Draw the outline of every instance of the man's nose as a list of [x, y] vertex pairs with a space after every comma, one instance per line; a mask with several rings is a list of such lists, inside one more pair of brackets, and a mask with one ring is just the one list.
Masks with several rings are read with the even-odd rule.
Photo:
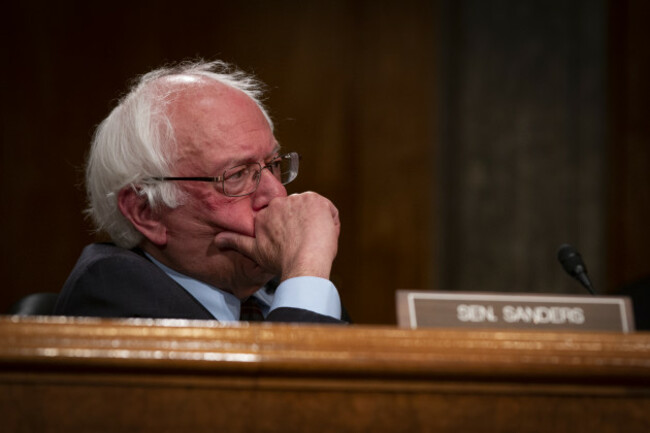
[[256, 191], [253, 194], [252, 201], [254, 210], [259, 210], [265, 208], [273, 198], [279, 197], [283, 197], [287, 195], [286, 189], [278, 179], [267, 169], [263, 169], [260, 174], [259, 184]]

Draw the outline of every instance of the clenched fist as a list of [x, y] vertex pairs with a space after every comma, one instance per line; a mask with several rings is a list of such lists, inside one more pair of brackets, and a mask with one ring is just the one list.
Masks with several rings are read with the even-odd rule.
[[332, 264], [337, 252], [340, 223], [337, 209], [329, 200], [313, 192], [307, 192], [273, 199], [267, 207], [258, 212], [255, 218], [255, 236], [251, 237], [231, 232], [220, 232], [216, 238], [216, 244], [221, 249], [233, 249], [250, 258], [264, 268], [281, 277], [281, 281], [298, 276], [312, 276], [329, 278]]

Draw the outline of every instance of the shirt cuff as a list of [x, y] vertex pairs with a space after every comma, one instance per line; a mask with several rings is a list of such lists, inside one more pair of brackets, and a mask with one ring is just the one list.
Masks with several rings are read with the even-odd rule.
[[332, 282], [323, 278], [307, 276], [302, 276], [288, 279], [284, 281], [277, 287], [270, 311], [283, 307], [297, 308], [311, 311], [323, 315], [329, 316], [341, 320], [341, 305], [338, 291]]

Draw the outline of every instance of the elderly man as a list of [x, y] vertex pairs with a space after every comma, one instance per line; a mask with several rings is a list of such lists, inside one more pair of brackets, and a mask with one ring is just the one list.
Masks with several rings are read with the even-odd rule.
[[312, 192], [288, 196], [284, 186], [298, 175], [299, 154], [282, 152], [273, 132], [273, 124], [261, 103], [258, 82], [220, 62], [183, 64], [146, 73], [96, 130], [86, 169], [86, 182], [90, 206], [88, 211], [99, 229], [108, 233], [114, 243], [87, 245], [61, 291], [55, 314], [87, 316], [216, 319], [222, 321], [255, 320], [341, 323], [341, 307], [337, 290], [328, 278], [337, 251], [339, 227], [338, 211], [330, 201]]

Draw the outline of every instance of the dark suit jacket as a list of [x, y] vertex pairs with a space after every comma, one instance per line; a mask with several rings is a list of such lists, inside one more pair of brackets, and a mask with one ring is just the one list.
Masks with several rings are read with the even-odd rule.
[[[58, 315], [124, 318], [130, 317], [195, 319], [214, 320], [214, 316], [188, 292], [138, 250], [127, 250], [108, 243], [90, 244], [85, 248], [63, 287], [54, 311]], [[346, 323], [345, 322], [309, 311], [295, 308], [277, 308], [269, 314], [266, 321], [284, 322]]]

